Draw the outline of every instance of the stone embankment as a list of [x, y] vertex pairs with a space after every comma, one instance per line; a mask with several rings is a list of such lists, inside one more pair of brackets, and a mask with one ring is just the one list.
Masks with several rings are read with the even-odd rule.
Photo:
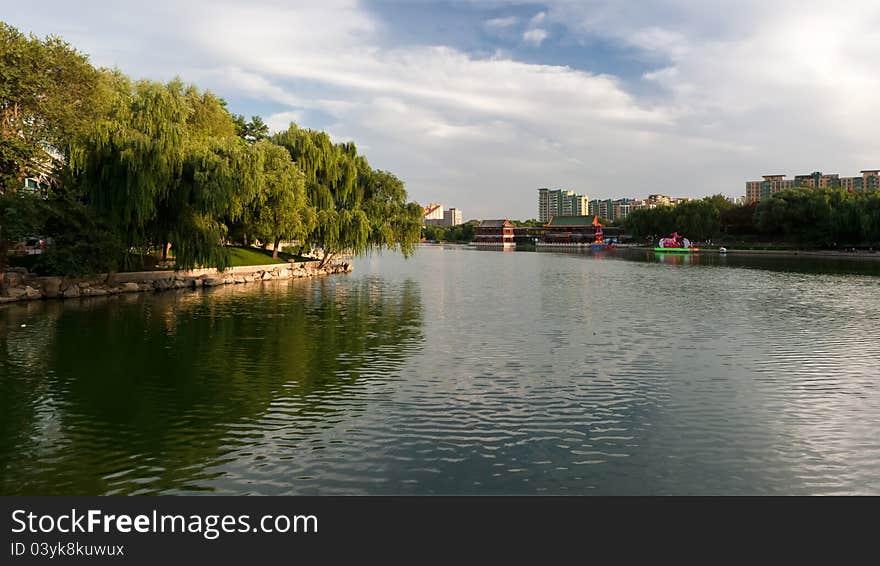
[[69, 277], [43, 277], [34, 275], [21, 268], [10, 269], [0, 275], [0, 303], [30, 300], [100, 296], [124, 293], [159, 291], [171, 289], [193, 288], [307, 277], [351, 272], [352, 266], [346, 261], [321, 266], [319, 261], [236, 267], [220, 271], [213, 269], [199, 269], [187, 271], [157, 271], [114, 273], [75, 278]]

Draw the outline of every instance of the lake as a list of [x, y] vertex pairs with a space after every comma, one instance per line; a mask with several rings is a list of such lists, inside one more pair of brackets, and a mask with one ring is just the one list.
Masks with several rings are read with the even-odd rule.
[[790, 258], [656, 255], [652, 252], [578, 253], [480, 251], [464, 246], [422, 246], [409, 261], [392, 252], [358, 259], [348, 275], [147, 294], [13, 304], [0, 307], [0, 494], [880, 494], [880, 263]]

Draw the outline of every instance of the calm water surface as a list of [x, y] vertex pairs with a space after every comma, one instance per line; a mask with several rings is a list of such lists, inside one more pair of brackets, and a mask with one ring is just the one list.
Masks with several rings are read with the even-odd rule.
[[357, 260], [352, 275], [166, 293], [0, 306], [0, 494], [462, 494], [880, 494], [880, 264], [772, 258], [488, 252], [459, 247], [424, 247], [408, 262], [393, 253]]

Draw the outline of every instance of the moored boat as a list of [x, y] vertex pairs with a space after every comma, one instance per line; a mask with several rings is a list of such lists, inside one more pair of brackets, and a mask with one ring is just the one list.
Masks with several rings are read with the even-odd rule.
[[699, 248], [693, 246], [690, 240], [681, 236], [676, 231], [670, 237], [661, 239], [658, 244], [654, 249], [655, 252], [688, 253], [699, 251]]

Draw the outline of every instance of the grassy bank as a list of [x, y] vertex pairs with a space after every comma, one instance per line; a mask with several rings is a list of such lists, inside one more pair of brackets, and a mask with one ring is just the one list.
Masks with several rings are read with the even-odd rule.
[[277, 258], [272, 258], [273, 252], [270, 250], [266, 250], [250, 247], [228, 247], [227, 250], [229, 254], [230, 266], [235, 267], [286, 263], [290, 261], [311, 261], [314, 259], [283, 252], [279, 252]]

